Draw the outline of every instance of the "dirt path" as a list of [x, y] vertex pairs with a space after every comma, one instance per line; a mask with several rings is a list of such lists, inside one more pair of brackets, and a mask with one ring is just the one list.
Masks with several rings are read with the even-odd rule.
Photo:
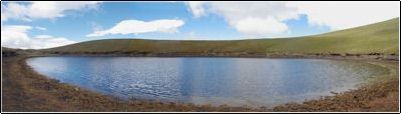
[[18, 56], [20, 57], [7, 57], [3, 58], [2, 65], [2, 111], [8, 111], [12, 112], [17, 111], [69, 111], [129, 111], [207, 111], [211, 112], [218, 111], [399, 111], [399, 95], [398, 62], [374, 62], [391, 69], [391, 75], [382, 76], [382, 78], [364, 86], [359, 89], [341, 93], [335, 96], [322, 98], [324, 99], [307, 101], [302, 104], [293, 103], [279, 106], [269, 109], [264, 108], [254, 109], [246, 107], [226, 107], [228, 106], [213, 107], [209, 105], [196, 106], [192, 104], [181, 104], [173, 103], [144, 101], [140, 100], [124, 101], [108, 96], [102, 95], [98, 93], [82, 89], [78, 87], [58, 82], [57, 80], [49, 79], [44, 76], [37, 73], [27, 66], [25, 62], [26, 57]]

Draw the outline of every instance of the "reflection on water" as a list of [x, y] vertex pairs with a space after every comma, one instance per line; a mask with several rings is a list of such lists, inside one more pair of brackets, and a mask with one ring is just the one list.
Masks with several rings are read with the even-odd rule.
[[210, 104], [217, 105], [226, 104], [234, 106], [242, 105], [259, 106], [268, 106], [290, 102], [299, 102], [309, 99], [319, 98], [321, 96], [330, 95], [330, 91], [339, 92], [354, 88], [367, 78], [383, 74], [383, 68], [366, 63], [351, 61], [318, 60], [310, 59], [283, 59], [249, 58], [223, 58], [181, 57], [177, 58], [135, 57], [39, 57], [29, 59], [27, 63], [40, 73], [63, 82], [74, 84], [82, 87], [94, 90], [107, 94], [118, 96], [122, 98], [138, 98], [156, 100], [164, 100], [180, 102], [186, 102], [198, 104]]

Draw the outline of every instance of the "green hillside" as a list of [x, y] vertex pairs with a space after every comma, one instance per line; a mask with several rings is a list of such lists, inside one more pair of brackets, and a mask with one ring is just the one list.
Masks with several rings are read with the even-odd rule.
[[116, 39], [98, 40], [85, 42], [49, 49], [44, 49], [44, 51], [71, 52], [71, 53], [90, 52], [135, 52], [158, 53], [194, 53], [227, 52], [237, 52], [260, 53], [342, 53], [365, 54], [372, 53], [395, 54], [399, 55], [399, 18], [395, 18], [390, 20], [369, 25], [343, 30], [318, 35], [293, 38], [263, 39], [240, 40], [224, 41], [196, 41], [162, 40], [121, 39]]

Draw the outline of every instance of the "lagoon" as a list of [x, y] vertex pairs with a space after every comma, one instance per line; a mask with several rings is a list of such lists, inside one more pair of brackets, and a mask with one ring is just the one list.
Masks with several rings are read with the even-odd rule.
[[317, 99], [323, 96], [329, 96], [339, 92], [355, 89], [369, 79], [381, 75], [385, 73], [385, 69], [379, 66], [360, 61], [338, 60], [312, 59], [283, 59], [261, 58], [237, 58], [215, 57], [85, 57], [67, 56], [65, 57], [37, 57], [28, 59], [27, 62], [35, 71], [48, 77], [59, 80], [64, 83], [67, 83], [91, 90], [125, 99], [132, 99], [130, 98], [153, 100], [167, 101], [187, 103], [220, 105], [225, 104], [232, 106], [272, 106], [292, 102], [301, 102], [306, 100]]

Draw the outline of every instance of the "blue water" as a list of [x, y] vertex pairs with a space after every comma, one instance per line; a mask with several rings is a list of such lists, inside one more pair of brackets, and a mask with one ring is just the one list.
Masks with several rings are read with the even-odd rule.
[[353, 61], [342, 61], [311, 59], [278, 59], [256, 58], [216, 58], [194, 57], [161, 58], [153, 57], [38, 57], [28, 59], [27, 62], [33, 69], [39, 73], [58, 80], [109, 95], [113, 95], [125, 99], [134, 98], [154, 100], [161, 100], [187, 103], [220, 105], [225, 104], [232, 106], [248, 105], [249, 106], [271, 106], [291, 102], [301, 102], [308, 99], [316, 99], [322, 96], [332, 95], [330, 92], [340, 92], [355, 88], [367, 79], [381, 74], [383, 69], [380, 67], [366, 63]]

